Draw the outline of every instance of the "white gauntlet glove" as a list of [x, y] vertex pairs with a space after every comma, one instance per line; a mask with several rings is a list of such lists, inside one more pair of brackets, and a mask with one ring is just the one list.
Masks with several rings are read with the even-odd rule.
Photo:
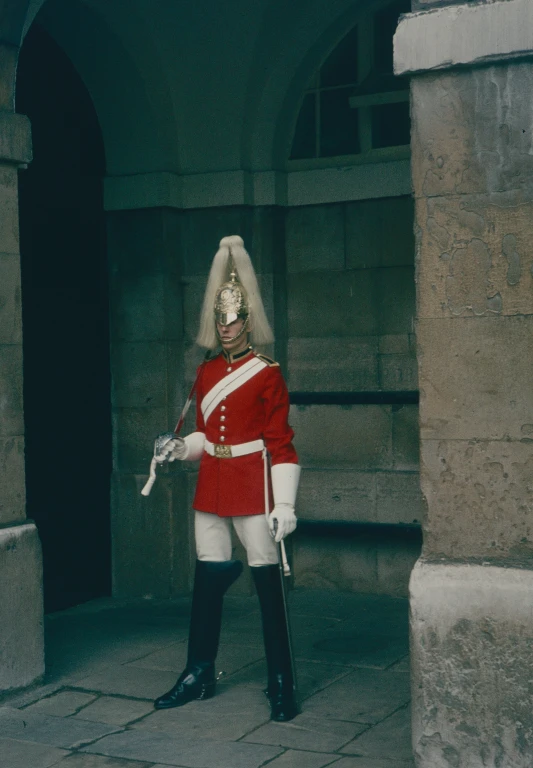
[[301, 469], [299, 465], [289, 463], [273, 465], [271, 473], [274, 503], [274, 508], [268, 519], [269, 530], [277, 543], [295, 530], [297, 523], [294, 508]]
[[201, 458], [204, 448], [205, 436], [203, 432], [195, 432], [183, 438], [177, 436], [172, 433], [164, 433], [156, 438], [154, 449], [154, 458], [158, 463], [162, 463], [167, 460], [171, 462], [175, 460], [189, 460], [194, 461]]

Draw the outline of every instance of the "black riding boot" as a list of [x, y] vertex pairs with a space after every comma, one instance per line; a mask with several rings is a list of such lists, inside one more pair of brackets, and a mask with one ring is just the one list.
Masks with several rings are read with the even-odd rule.
[[186, 667], [171, 690], [154, 701], [155, 709], [163, 709], [181, 706], [192, 700], [200, 700], [212, 697], [215, 693], [216, 681], [214, 664], [218, 649], [221, 627], [223, 598], [225, 593], [243, 571], [243, 564], [239, 561], [215, 562], [197, 561], [196, 566], [189, 633], [188, 654]]
[[288, 721], [293, 719], [299, 712], [295, 696], [288, 630], [284, 606], [281, 580], [282, 578], [278, 565], [265, 565], [251, 568], [261, 608], [263, 629], [268, 675], [268, 684], [265, 692], [270, 702], [272, 721]]

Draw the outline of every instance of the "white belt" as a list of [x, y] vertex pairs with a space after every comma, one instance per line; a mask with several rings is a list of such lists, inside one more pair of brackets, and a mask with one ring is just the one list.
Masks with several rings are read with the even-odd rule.
[[238, 457], [265, 450], [264, 449], [264, 441], [260, 439], [236, 445], [214, 444], [206, 439], [204, 446], [205, 451], [210, 455], [219, 458], [229, 458]]

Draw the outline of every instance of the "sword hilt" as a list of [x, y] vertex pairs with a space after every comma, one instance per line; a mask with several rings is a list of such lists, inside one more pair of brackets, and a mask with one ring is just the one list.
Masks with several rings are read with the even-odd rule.
[[[288, 562], [284, 540], [282, 539], [277, 545], [279, 549], [279, 556], [280, 562], [282, 566], [283, 571], [283, 575], [287, 577], [291, 575], [291, 571], [290, 566]], [[276, 536], [278, 527], [278, 520], [274, 519], [273, 523], [273, 527], [274, 537]]]

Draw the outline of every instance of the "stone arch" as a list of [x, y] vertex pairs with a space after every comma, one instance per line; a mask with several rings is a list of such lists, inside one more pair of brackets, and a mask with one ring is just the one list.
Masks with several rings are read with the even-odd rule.
[[109, 4], [101, 3], [90, 8], [81, 2], [66, 0], [45, 0], [36, 17], [70, 58], [90, 93], [101, 125], [106, 152], [107, 175], [129, 175], [164, 170], [178, 171], [178, 155], [174, 109], [156, 47], [142, 18], [129, 7], [127, 17]]
[[[339, 0], [335, 3], [321, 2], [314, 21], [306, 10], [302, 2], [287, 5], [281, 2], [272, 2], [263, 20], [263, 30], [258, 40], [248, 86], [248, 113], [244, 123], [242, 141], [242, 166], [256, 170], [284, 169], [286, 160], [286, 149], [291, 137], [303, 92], [310, 78], [327, 56], [344, 36], [355, 24], [363, 6], [367, 12], [369, 4], [362, 1]], [[268, 52], [267, 60], [272, 62], [271, 67], [265, 71], [264, 63], [267, 48]], [[285, 30], [281, 37], [275, 33], [280, 26]], [[302, 24], [302, 18], [308, 18], [307, 24]], [[289, 38], [292, 45], [285, 44]], [[380, 4], [378, 0], [371, 7]]]
[[[254, 170], [281, 170], [285, 168], [296, 121], [304, 91], [310, 79], [341, 40], [355, 25], [363, 12], [367, 14], [386, 4], [387, 0], [347, 2], [341, 1], [334, 3], [322, 3], [316, 15], [317, 23], [310, 19], [304, 26], [301, 19], [309, 15], [299, 3], [291, 4], [290, 8], [282, 3], [272, 2], [264, 16], [261, 35], [259, 35], [248, 85], [247, 112], [243, 125], [242, 142], [242, 166]], [[264, 69], [265, 57], [272, 62], [270, 69]], [[281, 25], [285, 33], [281, 36], [275, 33]], [[291, 46], [286, 45], [287, 39], [291, 39]]]

